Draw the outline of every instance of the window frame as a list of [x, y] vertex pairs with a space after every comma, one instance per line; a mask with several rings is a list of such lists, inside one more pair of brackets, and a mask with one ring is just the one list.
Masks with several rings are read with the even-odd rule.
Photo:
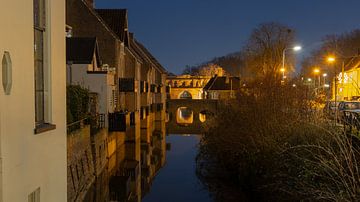
[[[36, 134], [42, 133], [51, 130], [56, 129], [56, 125], [51, 124], [52, 120], [51, 103], [51, 57], [51, 40], [50, 5], [51, 1], [47, 0], [33, 0], [33, 21], [34, 35], [33, 39], [34, 51], [34, 102], [35, 100], [34, 107], [35, 107], [34, 116], [35, 127], [34, 132]], [[41, 85], [38, 89], [37, 79], [39, 78], [39, 74], [36, 72], [40, 61], [42, 63], [41, 70]], [[37, 32], [41, 32], [41, 36], [40, 43], [42, 43], [42, 51], [36, 51], [38, 41], [36, 37]], [[40, 106], [38, 104], [38, 99], [37, 94], [40, 90], [42, 93], [40, 100], [41, 103]], [[41, 117], [42, 118], [38, 119], [38, 107], [42, 107], [41, 108]], [[40, 52], [41, 55], [40, 60], [36, 52]], [[36, 5], [38, 5], [38, 10], [36, 10]]]

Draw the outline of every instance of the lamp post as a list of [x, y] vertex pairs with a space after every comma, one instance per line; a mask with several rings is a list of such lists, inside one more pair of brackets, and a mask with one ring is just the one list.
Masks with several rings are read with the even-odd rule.
[[334, 94], [335, 110], [335, 124], [336, 126], [337, 118], [337, 110], [338, 112], [337, 107], [337, 86], [336, 77], [337, 73], [335, 65], [333, 65], [334, 64], [336, 59], [334, 58], [336, 57], [330, 56], [327, 58], [327, 62], [331, 64], [332, 64], [333, 67], [334, 71]]
[[[321, 81], [320, 83], [320, 77], [319, 72], [320, 74], [320, 69], [319, 68], [315, 68], [314, 71], [315, 77], [318, 76], [318, 85], [320, 88], [321, 83], [320, 85]], [[313, 80], [315, 80], [314, 83], [316, 87], [316, 78]]]
[[280, 69], [283, 74], [282, 76], [282, 80], [284, 80], [285, 76], [285, 61], [286, 51], [289, 50], [298, 51], [302, 49], [302, 47], [300, 46], [293, 46], [295, 47], [285, 48], [283, 49], [282, 54], [282, 68]]
[[322, 75], [324, 79], [324, 87], [326, 83], [326, 81], [327, 73], [325, 73]]

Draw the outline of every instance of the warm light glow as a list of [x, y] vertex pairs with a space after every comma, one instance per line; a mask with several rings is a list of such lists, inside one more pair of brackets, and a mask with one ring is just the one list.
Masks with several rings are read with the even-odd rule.
[[335, 60], [335, 57], [331, 56], [330, 55], [327, 59], [328, 62], [331, 63], [335, 62], [336, 58]]
[[328, 84], [324, 84], [325, 89], [326, 88], [329, 88], [331, 86]]
[[309, 82], [313, 80], [310, 78], [307, 79]]
[[296, 84], [293, 84], [292, 87], [296, 87]]
[[327, 73], [325, 73], [321, 76], [326, 77], [327, 77]]
[[281, 72], [285, 72], [285, 68], [281, 68], [280, 70]]
[[315, 74], [317, 74], [321, 71], [317, 68], [315, 68], [314, 71]]
[[302, 49], [302, 47], [300, 46], [297, 46], [293, 47], [294, 52], [295, 51], [298, 51]]

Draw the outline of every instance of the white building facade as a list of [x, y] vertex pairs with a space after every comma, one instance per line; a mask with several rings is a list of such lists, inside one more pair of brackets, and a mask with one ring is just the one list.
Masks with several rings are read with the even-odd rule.
[[0, 37], [0, 54], [2, 61], [0, 81], [1, 85], [0, 92], [0, 201], [8, 202], [25, 201], [67, 201], [66, 138], [66, 105], [65, 32], [65, 1], [61, 0], [12, 0], [4, 2], [0, 9], [1, 28]]

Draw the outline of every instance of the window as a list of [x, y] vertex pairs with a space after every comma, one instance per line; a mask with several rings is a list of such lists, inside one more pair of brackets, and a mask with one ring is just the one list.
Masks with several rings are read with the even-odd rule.
[[35, 191], [28, 195], [28, 202], [40, 202], [40, 187], [35, 190]]
[[38, 126], [45, 123], [45, 97], [44, 95], [45, 91], [44, 86], [45, 88], [44, 81], [44, 39], [46, 26], [45, 11], [45, 0], [34, 0], [34, 64], [35, 72], [34, 70], [35, 76], [35, 114], [36, 126]]
[[44, 132], [48, 130], [55, 129], [55, 125], [49, 124], [50, 120], [50, 110], [49, 106], [50, 100], [49, 82], [50, 76], [49, 61], [46, 59], [49, 55], [47, 45], [47, 36], [46, 9], [46, 4], [47, 0], [33, 0], [34, 39], [34, 64], [35, 98], [35, 134], [39, 133]]

